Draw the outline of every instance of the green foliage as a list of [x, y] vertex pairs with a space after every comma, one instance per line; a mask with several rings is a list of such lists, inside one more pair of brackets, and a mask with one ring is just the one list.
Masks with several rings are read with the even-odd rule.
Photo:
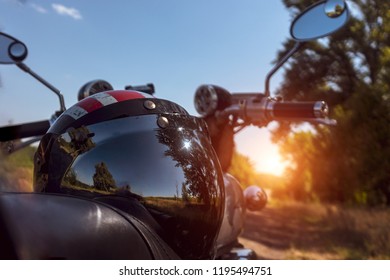
[[[273, 139], [281, 144], [282, 149], [294, 164], [288, 171], [288, 185], [291, 196], [297, 199], [310, 200], [333, 201], [356, 204], [374, 205], [383, 204], [390, 205], [390, 41], [390, 5], [389, 1], [369, 0], [357, 0], [354, 5], [353, 14], [348, 26], [326, 39], [307, 43], [304, 50], [292, 59], [285, 73], [285, 79], [278, 93], [289, 100], [325, 100], [332, 106], [332, 117], [339, 121], [336, 127], [314, 127], [313, 132], [292, 132], [293, 124], [283, 124], [274, 132]], [[284, 0], [285, 5], [296, 11], [308, 5], [308, 1]], [[292, 42], [288, 41], [279, 56], [286, 52]]]
[[36, 149], [37, 148], [33, 147], [30, 146], [16, 152], [5, 158], [5, 161], [8, 165], [16, 167], [30, 168], [32, 169], [34, 164], [33, 159]]
[[228, 172], [236, 178], [244, 188], [246, 187], [254, 184], [256, 180], [256, 173], [252, 163], [248, 157], [241, 154], [236, 151], [234, 151], [231, 164], [229, 168]]
[[286, 155], [286, 158], [295, 163], [286, 169], [286, 192], [293, 198], [299, 200], [307, 200], [311, 198], [312, 190], [313, 186], [312, 177], [310, 170], [312, 158], [307, 155], [313, 155], [314, 151], [313, 136], [311, 132], [299, 132], [289, 136], [280, 147], [280, 150], [282, 154]]

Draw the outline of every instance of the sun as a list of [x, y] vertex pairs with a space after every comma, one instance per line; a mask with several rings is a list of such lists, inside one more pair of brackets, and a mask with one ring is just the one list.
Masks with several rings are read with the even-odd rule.
[[270, 152], [264, 153], [261, 160], [258, 160], [255, 166], [258, 171], [263, 173], [267, 173], [278, 176], [282, 176], [286, 168], [287, 164], [282, 159], [277, 148], [276, 147], [276, 151], [274, 150]]
[[249, 157], [255, 168], [257, 172], [262, 173], [266, 173], [278, 176], [282, 176], [285, 170], [288, 165], [288, 163], [284, 161], [279, 151], [279, 147], [270, 140], [270, 132], [266, 129], [261, 129], [253, 127], [249, 127], [236, 135], [235, 139], [236, 147], [238, 152]]

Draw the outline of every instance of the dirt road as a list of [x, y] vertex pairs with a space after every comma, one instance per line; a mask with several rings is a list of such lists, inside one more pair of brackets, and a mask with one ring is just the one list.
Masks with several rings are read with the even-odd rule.
[[[267, 207], [258, 213], [248, 213], [245, 228], [239, 241], [246, 247], [254, 249], [260, 259], [345, 259], [386, 258], [390, 256], [387, 252], [389, 245], [389, 222], [385, 223], [383, 213], [376, 223], [373, 213], [358, 214], [349, 215], [340, 212], [337, 208], [317, 206], [309, 207], [302, 204], [294, 204], [281, 207]], [[386, 227], [380, 228], [384, 223]], [[387, 213], [386, 220], [390, 217]]]

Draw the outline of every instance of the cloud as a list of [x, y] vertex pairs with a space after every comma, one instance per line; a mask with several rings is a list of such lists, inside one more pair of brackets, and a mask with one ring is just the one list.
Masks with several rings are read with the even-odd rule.
[[73, 19], [78, 20], [82, 19], [82, 15], [81, 14], [77, 9], [64, 6], [65, 5], [57, 4], [52, 4], [52, 9], [53, 7], [54, 11], [61, 15], [68, 16], [72, 17]]
[[44, 8], [43, 7], [33, 3], [31, 3], [30, 6], [36, 11], [43, 14], [46, 14], [48, 11]]

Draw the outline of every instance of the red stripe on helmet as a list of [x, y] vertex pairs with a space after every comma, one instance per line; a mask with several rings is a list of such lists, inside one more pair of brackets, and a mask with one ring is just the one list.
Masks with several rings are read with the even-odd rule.
[[[118, 102], [135, 99], [150, 98], [155, 98], [148, 94], [143, 93], [135, 91], [123, 90], [114, 90], [112, 91], [108, 91], [99, 93], [95, 96], [93, 95], [82, 100], [78, 102], [75, 106], [77, 106], [84, 110], [88, 113], [90, 113], [107, 105], [109, 105], [117, 101]], [[97, 97], [98, 94], [103, 95], [111, 96], [114, 100], [107, 100], [110, 102], [101, 102], [101, 98], [104, 98], [104, 96]]]
[[[117, 90], [113, 91], [107, 91], [106, 93], [110, 95], [116, 99], [119, 102], [127, 100], [136, 99], [146, 98], [145, 94], [135, 91], [123, 90]], [[151, 95], [150, 98], [153, 98]]]
[[85, 110], [89, 113], [103, 107], [103, 104], [99, 102], [99, 101], [95, 99], [91, 97], [87, 98], [84, 99], [77, 103], [77, 105]]

